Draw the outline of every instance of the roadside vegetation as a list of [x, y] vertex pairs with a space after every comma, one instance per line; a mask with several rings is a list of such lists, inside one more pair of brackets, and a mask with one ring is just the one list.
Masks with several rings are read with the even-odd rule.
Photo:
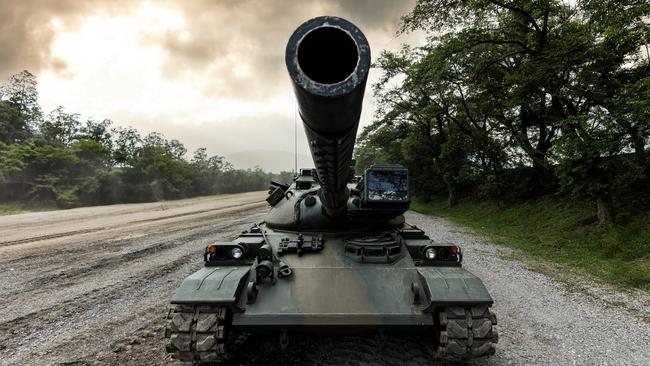
[[34, 212], [56, 210], [58, 207], [51, 203], [42, 203], [30, 204], [26, 202], [11, 202], [7, 203], [0, 203], [0, 216], [17, 214], [29, 212]]
[[154, 132], [144, 136], [132, 127], [115, 127], [110, 120], [83, 119], [77, 114], [67, 112], [63, 106], [45, 114], [38, 103], [37, 80], [30, 72], [24, 71], [11, 77], [8, 83], [0, 87], [0, 212], [11, 213], [53, 206], [61, 208], [131, 202], [143, 202], [226, 193], [233, 193], [267, 189], [270, 180], [289, 181], [291, 173], [270, 174], [260, 170], [236, 170], [220, 155], [209, 156], [205, 148], [199, 148], [189, 156], [183, 143], [175, 139], [169, 140]]
[[363, 130], [356, 152], [357, 170], [376, 163], [401, 163], [409, 168], [416, 209], [446, 216], [480, 230], [498, 242], [518, 247], [528, 253], [581, 268], [607, 280], [649, 289], [650, 170], [650, 3], [646, 1], [584, 0], [573, 2], [554, 0], [418, 0], [413, 10], [402, 17], [401, 32], [424, 31], [429, 35], [424, 47], [404, 47], [400, 52], [383, 52], [376, 63], [382, 74], [373, 91], [379, 103], [374, 122]]
[[423, 202], [416, 199], [411, 208], [419, 212], [444, 217], [470, 228], [474, 231], [489, 238], [494, 243], [519, 249], [529, 255], [587, 272], [592, 275], [623, 287], [635, 287], [650, 291], [650, 212], [646, 211], [625, 216], [621, 223], [613, 228], [593, 225], [592, 207], [583, 201], [547, 196], [511, 204], [504, 208], [497, 207], [494, 203], [464, 200], [454, 207], [449, 207], [444, 197]]

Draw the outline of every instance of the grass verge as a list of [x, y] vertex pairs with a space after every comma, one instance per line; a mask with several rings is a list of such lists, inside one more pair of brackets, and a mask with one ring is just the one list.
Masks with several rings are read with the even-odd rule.
[[519, 203], [500, 209], [494, 203], [465, 201], [452, 208], [448, 207], [445, 199], [436, 199], [426, 202], [415, 199], [411, 206], [414, 211], [444, 217], [470, 228], [489, 239], [495, 244], [507, 246], [522, 250], [525, 254], [543, 259], [583, 271], [607, 282], [624, 287], [629, 286], [650, 291], [650, 212], [645, 211], [626, 216], [616, 227], [602, 227], [589, 221], [595, 210], [588, 203], [570, 200], [554, 196], [549, 196]]
[[30, 212], [45, 211], [55, 210], [59, 208], [52, 204], [35, 204], [17, 203], [13, 202], [11, 203], [0, 203], [0, 216], [12, 215], [17, 214]]

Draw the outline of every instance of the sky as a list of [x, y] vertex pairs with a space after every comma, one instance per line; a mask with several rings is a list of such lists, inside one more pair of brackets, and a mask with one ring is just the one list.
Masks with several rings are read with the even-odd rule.
[[[210, 154], [226, 155], [252, 150], [294, 151], [294, 123], [296, 107], [284, 61], [284, 52], [287, 40], [295, 28], [307, 19], [322, 15], [341, 16], [356, 24], [368, 37], [374, 61], [382, 50], [398, 50], [402, 43], [421, 44], [424, 38], [421, 34], [397, 35], [400, 17], [412, 8], [414, 1], [376, 0], [313, 0], [295, 1], [279, 0], [97, 1], [56, 0], [28, 1], [0, 0], [0, 80], [6, 81], [9, 76], [26, 69], [38, 76], [40, 101], [45, 113], [63, 104], [68, 112], [80, 113], [84, 118], [111, 119], [118, 126], [133, 126], [143, 133], [157, 131], [184, 142], [189, 151], [205, 146]], [[371, 123], [374, 109], [371, 86], [378, 77], [378, 69], [370, 72], [361, 122], [362, 127]], [[301, 124], [298, 126], [298, 152], [309, 155]]]

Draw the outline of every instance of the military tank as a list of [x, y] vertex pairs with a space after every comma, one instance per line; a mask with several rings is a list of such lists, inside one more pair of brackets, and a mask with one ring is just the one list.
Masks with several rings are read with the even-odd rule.
[[371, 58], [367, 39], [355, 25], [339, 17], [324, 16], [308, 20], [297, 28], [288, 41], [285, 58], [314, 163], [316, 169], [301, 169], [290, 184], [272, 182], [267, 201], [271, 207], [262, 223], [254, 225], [235, 239], [208, 244], [203, 255], [204, 267], [184, 280], [173, 296], [166, 333], [168, 350], [176, 359], [197, 364], [228, 360], [246, 334], [278, 334], [279, 348], [285, 348], [294, 334], [406, 333], [431, 336], [431, 358], [476, 358], [494, 354], [497, 341], [496, 316], [490, 310], [493, 300], [481, 280], [462, 267], [463, 251], [457, 244], [433, 242], [422, 229], [405, 222], [403, 214], [410, 206], [408, 170], [398, 165], [372, 166], [356, 177], [351, 167], [353, 150]]

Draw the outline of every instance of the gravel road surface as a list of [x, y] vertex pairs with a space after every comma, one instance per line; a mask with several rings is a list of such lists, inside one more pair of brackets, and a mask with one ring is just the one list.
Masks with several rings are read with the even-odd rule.
[[[0, 217], [0, 365], [98, 364], [103, 365], [176, 365], [164, 352], [164, 319], [172, 292], [186, 276], [202, 266], [201, 253], [207, 243], [232, 237], [262, 219], [266, 208], [264, 191], [168, 202], [94, 207]], [[499, 317], [499, 342], [496, 356], [468, 364], [473, 365], [650, 365], [650, 294], [638, 291], [622, 292], [592, 282], [553, 266], [520, 259], [521, 255], [508, 249], [491, 245], [487, 241], [448, 221], [415, 213], [407, 213], [407, 220], [427, 231], [434, 240], [459, 243], [465, 251], [465, 268], [482, 278], [495, 299], [494, 309]], [[341, 364], [362, 365], [387, 364], [432, 365], [449, 363], [430, 361], [427, 340], [389, 335], [385, 337], [307, 337], [292, 341], [287, 352], [281, 353], [273, 339], [251, 338], [244, 348], [240, 364], [326, 365]]]
[[496, 355], [484, 361], [474, 363], [478, 365], [650, 365], [650, 294], [639, 291], [621, 292], [603, 285], [598, 285], [580, 276], [550, 265], [543, 265], [543, 274], [527, 269], [540, 267], [539, 263], [515, 260], [520, 254], [509, 249], [488, 244], [486, 240], [471, 233], [467, 229], [442, 219], [415, 213], [409, 213], [406, 220], [425, 230], [433, 240], [461, 244], [464, 251], [464, 267], [482, 279], [495, 301], [493, 308], [498, 317], [499, 342]]
[[167, 202], [82, 208], [62, 211], [42, 212], [0, 217], [0, 345], [0, 365], [93, 364], [171, 364], [172, 360], [165, 354], [162, 336], [165, 316], [172, 293], [182, 279], [202, 266], [202, 252], [207, 244], [216, 240], [231, 237], [261, 220], [266, 209], [265, 191]]

